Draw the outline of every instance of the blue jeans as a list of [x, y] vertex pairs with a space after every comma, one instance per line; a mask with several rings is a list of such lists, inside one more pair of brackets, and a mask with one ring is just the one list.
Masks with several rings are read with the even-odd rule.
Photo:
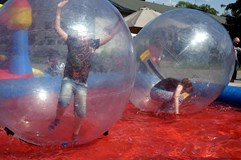
[[65, 108], [69, 106], [72, 95], [74, 95], [74, 114], [80, 117], [84, 117], [86, 114], [86, 105], [87, 89], [87, 85], [84, 83], [80, 83], [74, 80], [67, 77], [64, 77], [63, 81], [62, 79], [62, 83], [60, 95], [58, 104], [60, 104], [57, 106]]
[[[159, 88], [153, 87], [151, 90], [150, 95], [151, 99], [161, 102], [162, 102], [160, 107], [159, 105], [158, 113], [159, 111], [170, 112], [174, 112], [175, 110], [174, 104], [173, 97], [174, 92], [170, 91], [167, 91]], [[179, 102], [180, 105], [183, 101], [183, 97], [181, 93], [178, 98]]]
[[[159, 88], [153, 87], [151, 90], [150, 95], [151, 99], [163, 102], [168, 102], [172, 100], [174, 92], [164, 90]], [[179, 103], [181, 104], [183, 100], [183, 97], [180, 93], [179, 98]]]

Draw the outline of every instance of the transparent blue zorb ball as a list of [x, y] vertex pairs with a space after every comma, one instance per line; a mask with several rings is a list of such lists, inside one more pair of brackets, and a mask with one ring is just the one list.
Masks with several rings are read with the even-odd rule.
[[[135, 58], [131, 35], [120, 13], [109, 1], [105, 0], [98, 1], [94, 0], [69, 0], [61, 10], [61, 15], [56, 19], [60, 18], [60, 24], [63, 30], [68, 36], [68, 42], [65, 41], [63, 37], [58, 36], [55, 26], [56, 22], [55, 19], [57, 4], [62, 0], [41, 1], [43, 0], [8, 0], [0, 10], [0, 53], [8, 57], [9, 64], [4, 67], [0, 68], [0, 120], [1, 126], [6, 127], [13, 132], [16, 137], [33, 144], [46, 146], [47, 145], [61, 145], [82, 144], [96, 139], [112, 127], [112, 126], [121, 116], [129, 100], [129, 96], [134, 83], [135, 73]], [[77, 97], [77, 90], [68, 90], [72, 96], [64, 95], [66, 99], [70, 98], [68, 105], [61, 119], [53, 129], [49, 127], [55, 119], [62, 82], [66, 77], [66, 67], [73, 65], [73, 68], [68, 67], [67, 73], [73, 77], [72, 82], [76, 84], [77, 88], [81, 85], [87, 89], [82, 95], [87, 94], [86, 101], [82, 100], [83, 96]], [[77, 54], [70, 54], [66, 43], [71, 43]], [[82, 76], [86, 74], [88, 72], [87, 80], [85, 84], [78, 82]], [[74, 132], [76, 123], [80, 123], [78, 135]], [[86, 102], [86, 106], [80, 106], [79, 100]], [[71, 58], [74, 59], [73, 63], [67, 63]], [[87, 67], [80, 71], [82, 65]], [[80, 52], [86, 53], [79, 56]], [[79, 116], [77, 120], [75, 116]], [[80, 117], [80, 112], [83, 113]]]
[[[228, 33], [222, 25], [210, 16], [200, 11], [191, 9], [175, 9], [159, 16], [144, 27], [137, 35], [134, 40], [134, 47], [136, 52], [137, 66], [137, 74], [133, 91], [130, 98], [131, 102], [138, 108], [145, 111], [154, 111], [175, 113], [174, 107], [168, 108], [162, 104], [173, 103], [173, 98], [157, 101], [152, 99], [150, 93], [153, 87], [159, 82], [163, 80], [167, 81], [167, 78], [175, 79], [180, 81], [184, 78], [188, 78], [192, 83], [193, 89], [192, 93], [187, 96], [183, 96], [180, 107], [180, 113], [192, 113], [200, 111], [216, 99], [221, 93], [229, 81], [234, 65], [234, 55], [232, 42]], [[169, 81], [168, 87], [159, 88], [173, 93], [176, 86], [169, 89], [173, 82]]]

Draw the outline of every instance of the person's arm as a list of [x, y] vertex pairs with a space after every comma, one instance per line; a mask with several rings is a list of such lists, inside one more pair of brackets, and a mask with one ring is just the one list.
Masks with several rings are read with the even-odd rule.
[[61, 17], [61, 13], [62, 9], [68, 2], [68, 0], [64, 0], [62, 1], [59, 3], [58, 3], [56, 11], [55, 22], [55, 29], [58, 35], [65, 41], [67, 40], [68, 36], [68, 35], [61, 27], [61, 22], [60, 24]]
[[178, 114], [179, 114], [179, 98], [180, 94], [183, 89], [183, 86], [179, 84], [176, 89], [173, 95], [175, 108], [175, 113]]
[[241, 48], [240, 47], [236, 47], [236, 50], [240, 52], [237, 53], [241, 52]]
[[111, 40], [117, 32], [121, 23], [120, 19], [119, 18], [117, 22], [114, 27], [114, 28], [110, 34], [105, 37], [101, 39], [100, 40], [100, 46], [104, 45], [105, 44]]

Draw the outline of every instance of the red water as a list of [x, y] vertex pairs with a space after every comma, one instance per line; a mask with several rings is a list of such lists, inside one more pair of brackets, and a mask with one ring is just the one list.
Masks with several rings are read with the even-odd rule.
[[173, 160], [189, 159], [196, 160], [202, 160], [219, 159], [232, 160], [241, 159], [241, 108], [230, 107], [228, 104], [222, 104], [218, 102], [215, 102], [206, 109], [199, 113], [191, 115], [181, 115], [177, 117], [169, 115], [160, 115], [159, 117], [155, 117], [152, 113], [141, 112], [130, 103], [128, 105], [121, 119], [110, 129], [110, 134], [106, 137], [102, 137], [90, 143], [79, 146], [61, 147], [40, 147], [25, 143], [13, 137], [6, 135], [2, 128], [0, 131], [1, 138], [0, 143], [0, 160], [160, 160], [164, 159]]

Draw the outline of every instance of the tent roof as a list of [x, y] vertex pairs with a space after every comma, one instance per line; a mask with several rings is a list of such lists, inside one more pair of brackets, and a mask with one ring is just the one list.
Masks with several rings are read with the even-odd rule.
[[133, 12], [133, 13], [129, 15], [124, 18], [126, 22], [129, 27], [143, 27], [153, 19], [160, 15], [162, 13], [160, 13], [148, 8], [149, 7], [143, 7], [145, 8], [141, 8], [135, 12]]
[[[119, 9], [121, 13], [124, 13], [124, 16], [132, 13], [140, 9], [140, 8], [147, 7], [153, 10], [158, 12], [163, 13], [167, 11], [169, 11], [176, 8], [177, 7], [173, 7], [159, 4], [150, 2], [147, 2], [139, 0], [109, 0], [115, 7]], [[208, 14], [219, 22], [223, 24], [226, 24], [226, 18], [222, 16], [218, 16], [210, 14]]]
[[158, 12], [162, 13], [175, 8], [176, 7], [172, 7], [164, 5], [157, 4], [155, 3], [147, 2], [139, 0], [108, 0], [119, 9], [124, 8], [128, 11], [130, 12], [134, 12], [140, 9], [140, 8], [147, 7]]

